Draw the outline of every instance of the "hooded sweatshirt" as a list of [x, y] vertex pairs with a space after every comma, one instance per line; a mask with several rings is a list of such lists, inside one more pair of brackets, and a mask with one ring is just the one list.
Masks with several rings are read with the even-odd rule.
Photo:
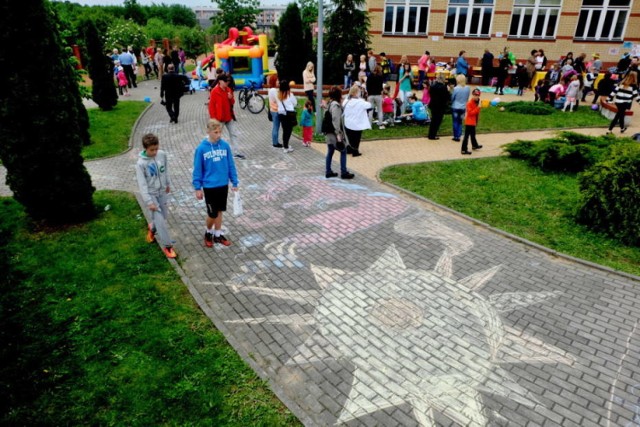
[[158, 196], [163, 193], [170, 184], [170, 180], [167, 165], [167, 153], [159, 149], [155, 157], [148, 157], [143, 149], [139, 156], [136, 166], [136, 176], [141, 195], [145, 204], [149, 205], [153, 203], [152, 196]]
[[230, 180], [235, 188], [238, 186], [238, 177], [232, 152], [228, 143], [222, 139], [214, 143], [205, 138], [196, 149], [194, 157], [194, 164], [192, 184], [195, 190], [200, 190], [204, 188], [214, 188], [227, 186]]

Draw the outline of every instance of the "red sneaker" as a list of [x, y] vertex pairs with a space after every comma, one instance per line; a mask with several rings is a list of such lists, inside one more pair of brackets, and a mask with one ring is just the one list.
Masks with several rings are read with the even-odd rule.
[[205, 246], [208, 247], [213, 247], [213, 234], [208, 232], [205, 232], [204, 241]]
[[163, 248], [162, 249], [163, 253], [168, 257], [166, 258], [172, 258], [172, 259], [177, 257], [177, 255], [173, 248], [174, 247], [165, 247]]
[[149, 223], [148, 228], [147, 234], [146, 236], [146, 240], [148, 243], [152, 243], [155, 242], [155, 233], [153, 229], [153, 225]]
[[231, 244], [231, 242], [227, 239], [226, 239], [224, 235], [219, 235], [221, 236], [214, 237], [214, 242], [217, 243], [221, 244], [225, 246], [230, 246]]

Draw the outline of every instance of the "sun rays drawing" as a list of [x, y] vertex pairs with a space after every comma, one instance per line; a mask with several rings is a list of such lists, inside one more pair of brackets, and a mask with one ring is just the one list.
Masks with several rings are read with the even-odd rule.
[[[311, 268], [320, 290], [311, 292], [317, 300], [314, 312], [296, 318], [311, 327], [313, 331], [286, 364], [293, 366], [317, 362], [329, 358], [345, 358], [355, 367], [349, 394], [335, 422], [340, 425], [383, 409], [408, 404], [417, 422], [423, 426], [436, 426], [436, 416], [467, 426], [485, 426], [493, 419], [501, 419], [500, 414], [491, 412], [483, 403], [483, 394], [512, 400], [529, 408], [535, 408], [541, 404], [532, 393], [520, 386], [502, 366], [509, 363], [553, 363], [574, 364], [574, 358], [562, 350], [504, 324], [500, 315], [559, 296], [557, 292], [518, 292], [484, 295], [479, 292], [502, 268], [499, 264], [460, 279], [455, 278], [453, 272], [453, 257], [468, 251], [474, 244], [470, 239], [440, 223], [432, 216], [422, 214], [418, 217], [405, 218], [396, 224], [396, 233], [441, 240], [446, 247], [434, 268], [429, 270], [407, 268], [395, 246], [391, 245], [366, 270], [350, 272], [313, 264]], [[262, 322], [282, 323], [283, 319], [278, 316], [242, 320], [247, 323]], [[251, 286], [252, 291], [272, 294], [278, 290]]]

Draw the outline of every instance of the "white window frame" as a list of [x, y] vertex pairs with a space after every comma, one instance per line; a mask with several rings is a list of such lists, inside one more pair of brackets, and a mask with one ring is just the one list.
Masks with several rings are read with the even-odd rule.
[[[388, 35], [426, 35], [428, 32], [428, 20], [430, 8], [430, 0], [387, 0], [384, 7], [383, 24], [383, 34]], [[392, 8], [392, 16], [391, 31], [386, 31], [387, 13], [387, 8]], [[399, 9], [404, 9], [404, 13], [401, 31], [396, 31]], [[419, 25], [421, 17], [425, 12], [427, 17], [424, 31], [420, 31]], [[414, 28], [409, 28], [412, 9], [415, 9], [415, 24]]]
[[[490, 37], [495, 9], [495, 0], [490, 3], [478, 3], [474, 0], [450, 0], [447, 10], [447, 15], [445, 25], [445, 36], [462, 37]], [[473, 12], [475, 10], [480, 10], [480, 17], [477, 30], [475, 33], [471, 31], [471, 27]], [[461, 13], [465, 9], [467, 13], [467, 18], [463, 32], [457, 32], [458, 25]], [[491, 13], [491, 17], [487, 33], [481, 33], [484, 21], [486, 9], [489, 9]], [[455, 9], [454, 25], [453, 23], [454, 32], [452, 33], [446, 31], [449, 21], [449, 13], [451, 9]]]
[[[561, 9], [561, 2], [545, 0], [534, 0], [533, 4], [529, 1], [521, 1], [515, 0], [513, 8], [512, 21], [516, 15], [516, 11], [519, 10], [520, 20], [515, 34], [509, 33], [508, 38], [539, 39], [555, 39], [557, 32]], [[552, 35], [546, 35], [548, 30], [549, 22], [552, 12], [555, 12], [556, 18], [555, 27]], [[541, 12], [544, 13], [542, 35], [536, 35], [534, 34], [538, 18], [541, 18]], [[529, 10], [532, 16], [528, 31], [522, 28], [525, 20], [523, 18]], [[510, 29], [511, 32], [511, 24]]]
[[[629, 0], [629, 4], [625, 6], [610, 6], [610, 0], [602, 0], [602, 5], [584, 5], [584, 1], [580, 10], [579, 17], [579, 21], [584, 11], [587, 13], [587, 19], [584, 28], [583, 34], [578, 34], [579, 27], [577, 25], [574, 37], [575, 40], [594, 41], [622, 41], [625, 34], [631, 12], [633, 0]], [[603, 18], [610, 10], [614, 12], [613, 24], [617, 23], [620, 15], [623, 11], [626, 15], [624, 20], [622, 32], [619, 37], [614, 37], [614, 32], [617, 25], [612, 25], [608, 28], [604, 28], [605, 19], [599, 19], [595, 22], [596, 28], [595, 36], [591, 37], [586, 36], [591, 28], [593, 15], [596, 11], [600, 11]]]

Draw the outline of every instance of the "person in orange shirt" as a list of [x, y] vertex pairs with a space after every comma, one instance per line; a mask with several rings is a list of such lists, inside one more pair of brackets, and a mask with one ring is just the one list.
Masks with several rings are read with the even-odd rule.
[[241, 159], [245, 158], [244, 154], [240, 154], [236, 143], [238, 136], [236, 130], [235, 122], [236, 118], [233, 110], [235, 101], [233, 90], [229, 86], [231, 77], [225, 73], [218, 75], [216, 86], [211, 91], [208, 106], [209, 115], [211, 119], [215, 119], [222, 123], [229, 133], [228, 141], [234, 152], [234, 157]]
[[461, 149], [461, 154], [466, 155], [472, 154], [472, 152], [468, 150], [468, 140], [471, 138], [472, 149], [476, 150], [482, 148], [482, 145], [479, 145], [476, 139], [476, 128], [478, 121], [480, 110], [480, 98], [481, 92], [477, 88], [472, 91], [472, 97], [468, 102], [466, 106], [465, 131]]

